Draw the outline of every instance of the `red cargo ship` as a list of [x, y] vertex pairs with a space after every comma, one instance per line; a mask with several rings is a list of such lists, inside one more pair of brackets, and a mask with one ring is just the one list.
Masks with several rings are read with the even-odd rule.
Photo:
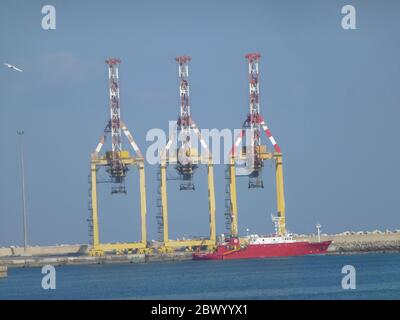
[[291, 235], [280, 237], [275, 236], [271, 237], [260, 237], [257, 235], [252, 235], [247, 238], [246, 244], [241, 245], [238, 238], [231, 238], [226, 243], [220, 244], [214, 252], [202, 253], [194, 253], [192, 257], [196, 260], [206, 259], [213, 260], [224, 260], [235, 259], [258, 258], [293, 256], [297, 256], [315, 254], [325, 254], [332, 240], [315, 242], [293, 240]]

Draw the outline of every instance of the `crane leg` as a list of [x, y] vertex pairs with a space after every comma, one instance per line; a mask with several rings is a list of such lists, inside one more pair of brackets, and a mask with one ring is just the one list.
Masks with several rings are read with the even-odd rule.
[[216, 243], [216, 232], [215, 211], [215, 202], [214, 183], [213, 164], [211, 160], [209, 160], [208, 169], [208, 194], [209, 202], [210, 224], [210, 240]]
[[231, 204], [231, 237], [238, 237], [238, 219], [237, 202], [236, 181], [236, 177], [235, 162], [233, 158], [231, 159], [230, 168], [230, 194], [231, 200], [230, 198]]
[[102, 255], [103, 253], [101, 249], [99, 249], [99, 238], [98, 217], [97, 194], [97, 171], [96, 164], [91, 163], [91, 187], [92, 209], [92, 216], [93, 232], [93, 236], [92, 243], [93, 247], [89, 253], [91, 255]]
[[147, 234], [146, 215], [147, 211], [146, 200], [146, 193], [145, 180], [144, 163], [140, 163], [138, 167], [139, 167], [140, 183], [140, 200], [141, 220], [141, 230], [142, 242], [147, 248]]
[[278, 230], [279, 236], [283, 236], [286, 234], [285, 215], [285, 209], [284, 186], [283, 176], [282, 161], [282, 155], [280, 154], [275, 154], [276, 177], [276, 190], [277, 200], [278, 222]]
[[167, 182], [166, 175], [166, 164], [162, 162], [161, 167], [161, 197], [162, 207], [163, 227], [163, 241], [165, 246], [168, 242], [169, 238], [168, 221], [168, 212], [167, 193], [166, 186]]

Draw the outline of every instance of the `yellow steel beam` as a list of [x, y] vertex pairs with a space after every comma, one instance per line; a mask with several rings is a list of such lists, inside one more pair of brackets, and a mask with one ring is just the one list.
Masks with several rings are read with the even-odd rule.
[[139, 170], [140, 190], [140, 200], [141, 222], [141, 241], [133, 243], [111, 243], [106, 244], [100, 243], [99, 235], [98, 218], [97, 191], [97, 166], [104, 166], [109, 164], [108, 160], [103, 159], [92, 159], [91, 166], [91, 184], [92, 206], [93, 240], [92, 238], [93, 246], [89, 253], [92, 255], [102, 255], [106, 251], [120, 251], [134, 249], [145, 249], [147, 246], [147, 234], [146, 215], [147, 211], [146, 202], [145, 174], [144, 167], [144, 162], [143, 158], [137, 158], [132, 157], [128, 158], [123, 158], [122, 162], [127, 165], [137, 165]]
[[[126, 165], [135, 165], [144, 162], [144, 159], [140, 157], [130, 157], [128, 158], [122, 158], [120, 159], [123, 164]], [[92, 163], [94, 163], [98, 166], [106, 166], [110, 165], [110, 159], [108, 159], [108, 158], [104, 156], [100, 158], [94, 158], [92, 159]]]
[[[194, 155], [190, 155], [190, 160], [191, 158], [192, 163], [197, 164], [207, 164], [209, 161], [209, 157], [205, 156]], [[163, 161], [167, 162], [169, 164], [175, 164], [179, 161], [178, 157], [168, 155], [168, 157], [164, 156]]]
[[146, 195], [145, 178], [144, 163], [142, 162], [138, 165], [139, 169], [140, 189], [140, 199], [141, 221], [141, 230], [142, 242], [146, 247], [147, 243], [147, 232], [146, 215], [147, 211], [146, 200]]
[[231, 158], [230, 169], [229, 176], [230, 174], [230, 189], [231, 221], [231, 237], [238, 237], [238, 217], [237, 202], [236, 181], [235, 159], [233, 155]]
[[275, 154], [271, 153], [265, 152], [267, 153], [260, 153], [259, 155], [262, 160], [268, 160], [273, 159], [274, 155]]
[[215, 246], [215, 241], [208, 239], [204, 239], [206, 240], [168, 240], [164, 245], [165, 247], [170, 248], [187, 247], [206, 246]]
[[[274, 154], [269, 152], [260, 152], [259, 155], [260, 159], [263, 160], [269, 160], [274, 158]], [[236, 155], [235, 157], [235, 161], [241, 161], [239, 160], [245, 161], [249, 160], [246, 154], [247, 153], [242, 153], [244, 154]]]
[[216, 242], [216, 232], [215, 211], [215, 196], [214, 183], [213, 164], [211, 159], [209, 160], [208, 169], [208, 193], [209, 207], [210, 229], [210, 240]]
[[[283, 172], [282, 163], [282, 154], [280, 153], [261, 152], [260, 157], [263, 161], [273, 159], [275, 160], [276, 178], [276, 190], [278, 219], [278, 234], [281, 236], [286, 235], [285, 209], [284, 188]], [[246, 160], [246, 156], [232, 156], [230, 166], [230, 170], [229, 174], [230, 178], [230, 190], [231, 212], [231, 237], [238, 237], [238, 220], [237, 201], [236, 182], [236, 178], [235, 165], [237, 160]]]
[[278, 234], [283, 237], [286, 233], [285, 216], [285, 209], [284, 186], [283, 176], [282, 161], [282, 155], [277, 153], [274, 155], [276, 170], [276, 188], [277, 200], [278, 222]]
[[169, 237], [168, 214], [168, 206], [167, 191], [166, 186], [167, 188], [166, 169], [166, 163], [162, 160], [160, 169], [161, 173], [161, 191], [160, 189], [161, 195], [162, 208], [163, 230], [163, 240], [164, 244], [168, 242]]
[[[167, 170], [167, 165], [175, 163], [176, 158], [172, 157], [167, 157], [162, 159], [161, 160], [160, 170], [161, 176], [161, 181], [160, 185], [163, 226], [163, 247], [159, 250], [167, 252], [168, 248], [177, 247], [189, 247], [202, 245], [211, 247], [216, 245], [216, 233], [215, 210], [215, 194], [214, 179], [212, 158], [208, 158], [207, 162], [208, 178], [208, 194], [210, 229], [210, 239], [204, 240], [183, 241], [171, 240], [169, 238], [168, 211], [167, 184], [166, 172]], [[200, 160], [202, 158], [195, 156], [196, 160]], [[202, 161], [204, 161], [203, 157]]]
[[97, 194], [97, 171], [96, 164], [92, 163], [91, 166], [91, 189], [92, 211], [92, 216], [93, 234], [93, 238], [92, 240], [93, 246], [97, 246], [99, 243], [99, 236], [98, 219], [98, 215]]
[[100, 250], [104, 252], [108, 251], [122, 251], [136, 249], [142, 249], [147, 248], [145, 244], [141, 242], [135, 242], [133, 243], [104, 243], [97, 245], [95, 249]]

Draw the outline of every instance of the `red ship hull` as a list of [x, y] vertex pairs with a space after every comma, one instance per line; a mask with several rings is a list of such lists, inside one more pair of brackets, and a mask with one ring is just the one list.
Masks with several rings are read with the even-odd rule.
[[325, 254], [332, 241], [328, 241], [316, 242], [310, 242], [304, 241], [283, 243], [263, 244], [250, 244], [244, 247], [233, 247], [228, 244], [226, 245], [219, 245], [216, 251], [211, 253], [194, 253], [192, 257], [196, 260], [201, 260], [205, 259], [210, 260], [223, 260], [240, 259], [263, 258], [276, 257], [297, 256], [317, 254]]

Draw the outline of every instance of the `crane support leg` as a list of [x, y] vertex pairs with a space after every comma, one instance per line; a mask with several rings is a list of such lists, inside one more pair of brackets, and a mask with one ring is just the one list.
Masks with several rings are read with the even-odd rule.
[[168, 243], [169, 238], [168, 221], [168, 212], [167, 193], [166, 186], [167, 182], [166, 173], [166, 164], [162, 162], [161, 167], [161, 195], [162, 209], [163, 229], [163, 240], [164, 244]]
[[215, 200], [214, 183], [213, 164], [210, 159], [208, 166], [208, 193], [209, 203], [210, 225], [210, 240], [215, 242], [216, 240], [216, 232], [215, 211]]
[[96, 164], [91, 164], [91, 187], [92, 209], [92, 216], [93, 232], [93, 236], [92, 243], [93, 247], [90, 254], [93, 255], [100, 255], [102, 254], [101, 250], [98, 249], [99, 243], [99, 238], [98, 217], [98, 213], [97, 192], [97, 171]]
[[275, 154], [274, 159], [275, 157], [276, 175], [276, 189], [277, 199], [278, 223], [278, 230], [279, 236], [283, 236], [286, 234], [285, 217], [285, 210], [284, 187], [283, 175], [282, 162], [282, 155], [280, 154]]
[[146, 247], [147, 237], [146, 216], [147, 211], [146, 202], [146, 195], [145, 180], [144, 163], [140, 163], [138, 167], [139, 167], [140, 188], [140, 200], [141, 220], [141, 230], [142, 242]]
[[230, 198], [231, 204], [231, 237], [238, 237], [238, 219], [237, 202], [236, 181], [236, 177], [235, 162], [233, 158], [231, 159], [230, 168], [230, 192], [231, 200]]

